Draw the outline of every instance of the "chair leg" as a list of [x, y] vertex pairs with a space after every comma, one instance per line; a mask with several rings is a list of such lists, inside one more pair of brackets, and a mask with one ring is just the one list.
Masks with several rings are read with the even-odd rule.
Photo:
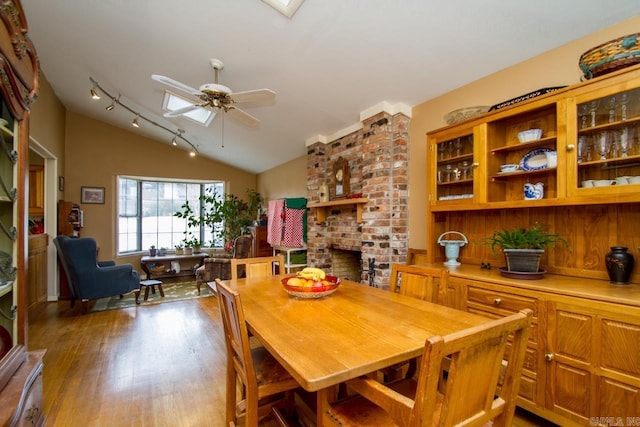
[[89, 300], [87, 299], [82, 299], [81, 301], [81, 305], [82, 307], [81, 312], [82, 314], [86, 314], [88, 312]]
[[140, 296], [140, 290], [136, 290], [135, 293], [135, 302], [136, 304], [140, 304], [139, 298]]

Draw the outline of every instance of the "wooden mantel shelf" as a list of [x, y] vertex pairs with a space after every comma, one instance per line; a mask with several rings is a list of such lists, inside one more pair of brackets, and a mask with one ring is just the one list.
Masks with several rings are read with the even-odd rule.
[[317, 218], [318, 222], [326, 222], [326, 209], [333, 207], [349, 205], [356, 205], [357, 211], [357, 222], [360, 223], [362, 222], [362, 217], [363, 205], [368, 202], [368, 198], [347, 198], [343, 199], [332, 200], [328, 202], [309, 203], [307, 206], [309, 208], [316, 208]]

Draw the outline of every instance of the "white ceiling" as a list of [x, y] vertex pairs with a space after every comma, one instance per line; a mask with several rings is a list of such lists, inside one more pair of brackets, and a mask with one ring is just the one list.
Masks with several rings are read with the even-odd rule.
[[[39, 55], [41, 68], [65, 108], [169, 144], [173, 135], [147, 124], [135, 130], [131, 125], [133, 115], [118, 107], [108, 113], [108, 100], [93, 101], [89, 96], [91, 76], [126, 105], [172, 130], [182, 129], [201, 154], [256, 174], [306, 154], [305, 141], [318, 135], [331, 135], [358, 122], [360, 113], [384, 101], [392, 104], [403, 103], [410, 107], [536, 55], [640, 13], [640, 0], [535, 0], [446, 0], [306, 0], [290, 20], [259, 0], [70, 0], [56, 1], [22, 0], [32, 39]], [[151, 79], [152, 74], [165, 75], [195, 88], [214, 80], [209, 58], [220, 58], [226, 66], [220, 73], [220, 82], [237, 92], [267, 87], [277, 92], [276, 105], [245, 110], [262, 121], [258, 129], [248, 129], [228, 118], [224, 122], [224, 148], [222, 144], [223, 121], [218, 115], [207, 129], [182, 118], [165, 119], [161, 107], [165, 87]]]

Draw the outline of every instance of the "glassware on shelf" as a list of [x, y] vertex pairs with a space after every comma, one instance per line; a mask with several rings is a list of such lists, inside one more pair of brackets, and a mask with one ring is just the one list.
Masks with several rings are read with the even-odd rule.
[[456, 156], [461, 156], [464, 143], [464, 139], [460, 137], [454, 141], [454, 145], [456, 152]]
[[586, 158], [589, 143], [588, 139], [586, 135], [582, 135], [578, 137], [578, 142], [577, 161], [578, 163], [582, 163]]
[[455, 141], [451, 140], [447, 142], [447, 146], [448, 158], [452, 158], [453, 157], [454, 147], [454, 142]]
[[626, 92], [624, 92], [620, 94], [619, 106], [620, 112], [620, 121], [624, 121], [628, 119], [628, 114], [629, 94]]
[[608, 123], [612, 123], [616, 121], [616, 119], [617, 99], [615, 95], [611, 95], [613, 96], [608, 97], [606, 101], [607, 115], [607, 119]]
[[459, 166], [462, 181], [463, 180], [467, 180], [472, 178], [472, 170], [471, 166], [468, 161], [464, 160]]
[[579, 123], [579, 128], [582, 129], [587, 128], [587, 122], [589, 115], [589, 105], [586, 103], [584, 103], [579, 105], [578, 109]]
[[444, 169], [443, 174], [443, 178], [444, 182], [451, 182], [453, 177], [453, 169], [451, 164], [447, 164]]
[[589, 115], [590, 119], [589, 123], [590, 127], [595, 127], [597, 124], [597, 112], [599, 107], [600, 101], [598, 100], [594, 100], [589, 103]]
[[438, 146], [439, 160], [444, 160], [444, 154], [446, 147], [446, 143], [439, 143]]
[[611, 149], [611, 134], [607, 131], [602, 131], [595, 136], [594, 146], [597, 152], [600, 156], [600, 160], [605, 160], [607, 159]]
[[614, 143], [616, 151], [616, 155], [619, 157], [628, 157], [630, 145], [631, 145], [631, 129], [628, 127], [626, 127], [615, 132], [615, 143]]

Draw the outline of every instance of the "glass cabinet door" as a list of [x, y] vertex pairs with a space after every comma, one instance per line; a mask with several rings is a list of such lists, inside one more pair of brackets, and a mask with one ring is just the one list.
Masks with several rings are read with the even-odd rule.
[[16, 264], [15, 255], [17, 251], [16, 245], [17, 231], [16, 226], [17, 192], [16, 188], [17, 160], [16, 144], [14, 137], [14, 122], [1, 99], [0, 118], [0, 359], [6, 355], [13, 346], [17, 344], [17, 333], [16, 308], [18, 303], [17, 298], [17, 289], [14, 285], [16, 277]]
[[431, 200], [437, 204], [454, 201], [458, 202], [474, 198], [474, 135], [472, 129], [455, 136], [446, 136], [436, 141], [432, 149], [432, 155], [435, 161], [432, 161], [435, 187], [435, 197]]
[[575, 139], [568, 158], [575, 173], [570, 174], [568, 184], [571, 195], [602, 194], [611, 195], [615, 194], [638, 193], [640, 189], [640, 86], [640, 81], [636, 80], [633, 85], [617, 85], [575, 98], [575, 103], [569, 103], [571, 118], [575, 127]]

